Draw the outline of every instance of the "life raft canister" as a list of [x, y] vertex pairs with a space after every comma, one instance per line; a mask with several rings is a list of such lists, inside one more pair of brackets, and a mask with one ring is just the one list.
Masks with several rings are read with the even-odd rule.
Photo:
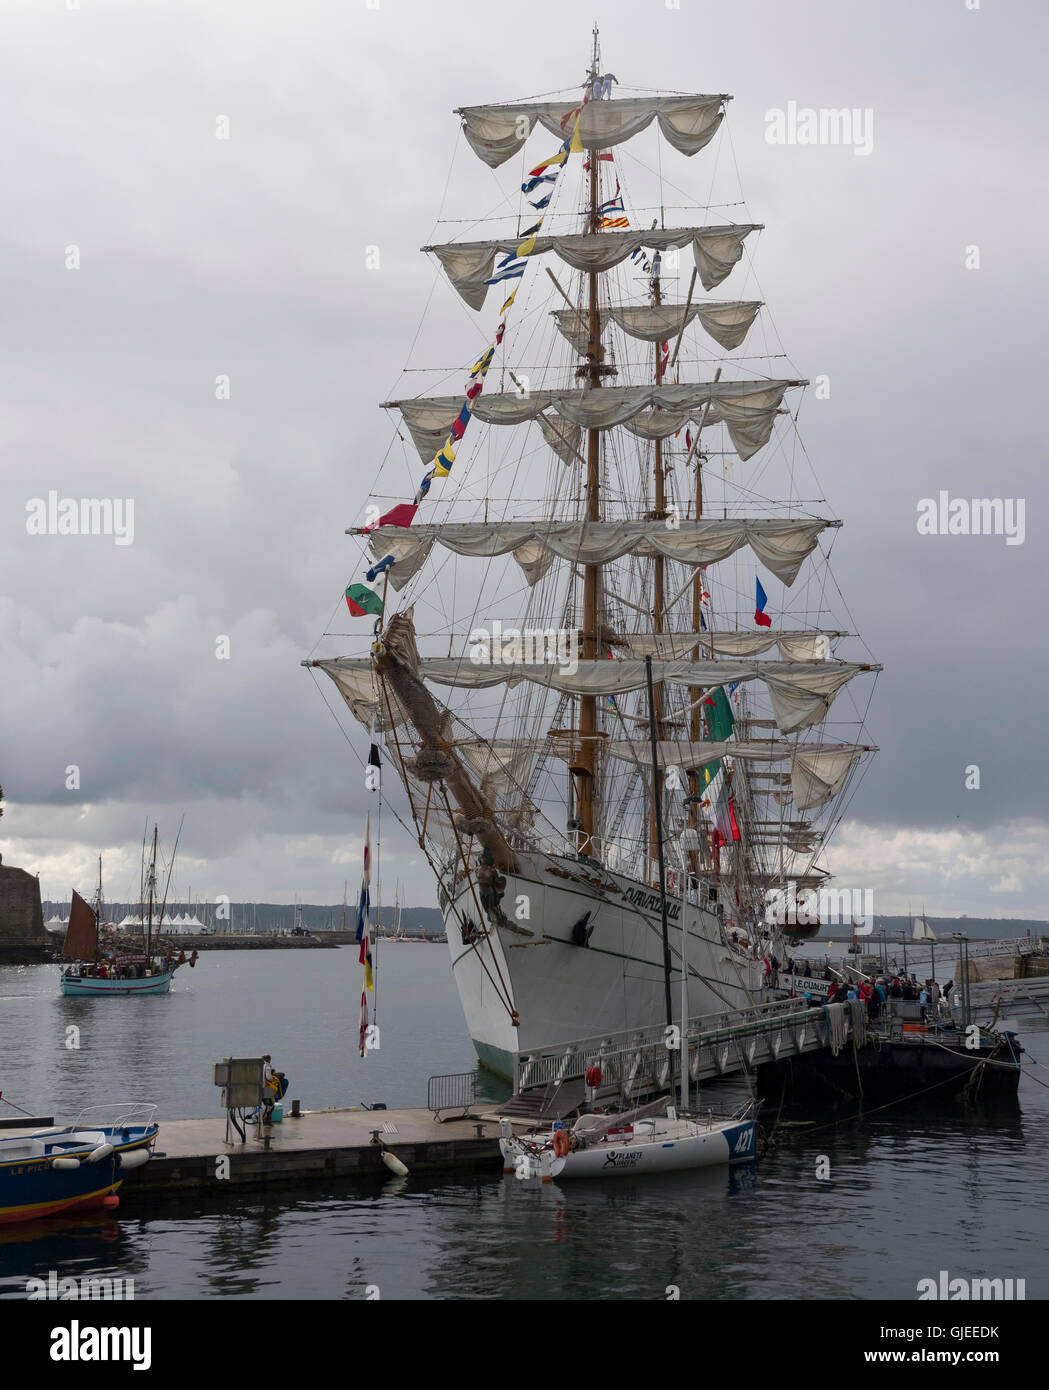
[[597, 1089], [601, 1084], [603, 1076], [600, 1066], [592, 1065], [586, 1069], [585, 1076], [585, 1082], [586, 1086], [592, 1089]]
[[567, 1155], [569, 1151], [569, 1136], [568, 1131], [562, 1128], [555, 1131], [553, 1137], [553, 1148], [555, 1156], [559, 1157], [563, 1157]]

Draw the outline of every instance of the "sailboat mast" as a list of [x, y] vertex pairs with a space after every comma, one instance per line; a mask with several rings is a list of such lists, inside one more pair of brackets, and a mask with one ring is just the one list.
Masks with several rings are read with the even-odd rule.
[[[576, 816], [580, 824], [580, 855], [592, 855], [594, 850], [596, 761], [597, 757], [597, 700], [595, 695], [582, 695], [579, 702], [580, 749], [571, 774], [576, 776]], [[601, 567], [597, 564], [586, 564], [584, 570], [581, 654], [584, 660], [596, 660], [598, 656], [598, 625]], [[588, 273], [588, 380], [590, 388], [597, 389], [601, 386], [603, 350], [601, 339], [597, 271]], [[591, 427], [587, 432], [586, 512], [588, 522], [600, 521], [600, 430]], [[599, 149], [590, 149], [588, 232], [596, 235], [599, 221]], [[595, 25], [593, 57], [588, 83], [591, 91], [598, 75], [599, 57], [597, 29]]]
[[149, 890], [148, 923], [146, 941], [146, 958], [148, 962], [151, 957], [152, 941], [152, 922], [155, 880], [155, 875], [157, 851], [158, 828], [155, 824], [153, 848], [148, 882]]
[[[654, 798], [658, 871], [661, 908], [661, 927], [663, 954], [666, 1023], [669, 1028], [673, 1026], [671, 991], [671, 961], [668, 930], [668, 920], [662, 826], [661, 799]], [[658, 756], [655, 721], [654, 693], [651, 655], [646, 655], [645, 659], [647, 686], [651, 757], [654, 786], [658, 773]], [[682, 916], [682, 925], [684, 930], [684, 910]]]

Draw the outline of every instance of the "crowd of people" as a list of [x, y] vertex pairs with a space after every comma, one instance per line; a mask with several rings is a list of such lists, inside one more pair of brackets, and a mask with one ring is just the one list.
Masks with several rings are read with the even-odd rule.
[[181, 951], [179, 960], [173, 962], [173, 958], [166, 954], [159, 958], [147, 962], [143, 959], [118, 963], [102, 960], [95, 963], [83, 963], [67, 967], [65, 973], [68, 978], [91, 978], [121, 980], [140, 979], [151, 976], [159, 971], [164, 973], [176, 965], [185, 963], [185, 953]]
[[[825, 1002], [838, 1003], [848, 1000], [858, 1000], [866, 1005], [868, 1020], [876, 1021], [889, 1013], [889, 1000], [902, 1000], [918, 1003], [922, 1022], [942, 1017], [949, 1012], [954, 983], [951, 979], [943, 986], [931, 978], [921, 981], [913, 974], [896, 974], [892, 976], [880, 976], [873, 980], [848, 980], [841, 978], [827, 965], [818, 975], [809, 976], [832, 982]], [[784, 969], [790, 975], [807, 973], [811, 968], [788, 960]]]

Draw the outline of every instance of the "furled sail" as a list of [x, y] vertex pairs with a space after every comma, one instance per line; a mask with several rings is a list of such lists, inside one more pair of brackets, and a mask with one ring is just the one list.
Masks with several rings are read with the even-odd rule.
[[359, 723], [378, 732], [388, 733], [410, 721], [407, 712], [397, 700], [394, 692], [387, 687], [381, 689], [371, 661], [364, 661], [356, 664], [329, 663], [322, 666], [335, 684], [347, 706]]
[[[742, 257], [744, 239], [753, 231], [762, 229], [764, 224], [729, 224], [698, 227], [628, 230], [535, 237], [530, 258], [552, 251], [575, 270], [601, 273], [612, 269], [641, 248], [660, 252], [692, 246], [695, 264], [703, 287], [709, 292], [724, 280]], [[422, 251], [432, 251], [438, 257], [452, 286], [474, 311], [483, 308], [497, 255], [516, 255], [522, 239], [518, 236], [485, 241], [453, 243], [423, 246]]]
[[456, 740], [454, 747], [487, 793], [506, 792], [521, 786], [526, 779], [536, 752], [535, 743], [529, 740], [497, 739], [476, 739], [472, 740]]
[[792, 788], [796, 807], [801, 811], [824, 804], [838, 794], [855, 764], [862, 754], [862, 750], [843, 748], [810, 749], [798, 750], [793, 757], [791, 770]]
[[[665, 139], [678, 151], [690, 157], [704, 148], [714, 136], [722, 120], [727, 96], [723, 94], [615, 99], [588, 102], [582, 109], [577, 132], [584, 149], [605, 149], [625, 141], [647, 128], [655, 118]], [[579, 105], [564, 101], [463, 107], [456, 110], [462, 118], [465, 137], [476, 154], [491, 168], [496, 168], [520, 150], [537, 123], [563, 140], [567, 124]]]
[[[777, 728], [787, 734], [823, 721], [839, 689], [861, 671], [879, 671], [878, 666], [843, 663], [819, 665], [777, 662], [673, 660], [652, 662], [653, 681], [710, 687], [737, 681], [762, 680], [768, 691]], [[645, 661], [581, 660], [568, 664], [523, 663], [507, 666], [459, 658], [419, 658], [418, 675], [430, 681], [455, 687], [481, 689], [504, 683], [512, 686], [525, 681], [570, 695], [608, 696], [643, 689], [647, 682]], [[326, 671], [343, 688], [337, 677], [370, 668], [370, 658], [343, 658], [313, 663]]]
[[[778, 379], [768, 380], [724, 381], [629, 387], [607, 387], [600, 390], [536, 390], [481, 395], [470, 405], [473, 417], [487, 424], [512, 426], [532, 420], [552, 409], [559, 417], [581, 428], [609, 429], [621, 424], [638, 437], [661, 440], [679, 431], [689, 420], [701, 419], [704, 424], [724, 423], [738, 456], [745, 461], [767, 443], [786, 390], [808, 384], [805, 380]], [[429, 461], [442, 444], [463, 406], [459, 397], [415, 397], [384, 403], [384, 407], [399, 410], [423, 461]]]
[[[740, 346], [762, 305], [762, 301], [697, 301], [690, 304], [671, 304], [618, 306], [599, 310], [602, 335], [610, 319], [630, 337], [649, 342], [660, 342], [674, 338], [690, 323], [698, 317], [706, 332], [728, 351]], [[588, 315], [579, 310], [561, 309], [552, 312], [558, 329], [580, 355], [585, 355], [589, 347]]]
[[792, 585], [806, 557], [815, 549], [821, 532], [840, 523], [823, 519], [717, 519], [685, 520], [672, 528], [657, 520], [539, 522], [525, 521], [419, 524], [409, 527], [383, 526], [368, 532], [370, 546], [377, 558], [393, 554], [395, 564], [389, 571], [390, 584], [398, 591], [421, 569], [435, 542], [460, 555], [479, 557], [512, 554], [532, 585], [547, 572], [555, 556], [579, 564], [607, 563], [629, 553], [649, 558], [658, 555], [687, 564], [704, 566], [724, 559], [745, 545], [783, 584]]
[[782, 660], [795, 662], [829, 660], [833, 641], [848, 634], [838, 631], [800, 632], [763, 629], [755, 632], [741, 631], [661, 632], [629, 633], [610, 639], [610, 645], [634, 657], [657, 656], [664, 659], [685, 658], [698, 648], [701, 655], [719, 657], [750, 657], [762, 654], [777, 644]]
[[[687, 771], [730, 757], [760, 763], [790, 759], [791, 796], [798, 811], [811, 809], [832, 800], [842, 788], [851, 770], [864, 753], [877, 750], [865, 745], [843, 744], [791, 744], [776, 740], [679, 742], [661, 740], [656, 747], [660, 767], [676, 766]], [[610, 740], [604, 747], [613, 758], [645, 765], [652, 756], [648, 741], [634, 743], [624, 740]]]

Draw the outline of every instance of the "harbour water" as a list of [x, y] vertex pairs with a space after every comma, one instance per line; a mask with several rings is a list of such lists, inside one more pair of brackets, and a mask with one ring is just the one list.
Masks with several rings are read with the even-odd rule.
[[[758, 1164], [732, 1170], [544, 1187], [503, 1176], [393, 1179], [261, 1193], [227, 1190], [205, 1200], [137, 1198], [129, 1185], [117, 1214], [0, 1228], [0, 1298], [24, 1298], [28, 1277], [133, 1277], [136, 1299], [668, 1299], [916, 1299], [918, 1281], [948, 1269], [952, 1277], [1024, 1279], [1028, 1300], [1049, 1296], [1049, 1256], [1043, 1198], [1049, 1175], [1049, 1022], [1036, 1007], [1012, 1020], [1029, 1052], [1017, 1106], [993, 1111], [898, 1106], [871, 1112], [796, 1111], [780, 1116], [774, 1148]], [[271, 1052], [305, 1108], [373, 1103], [424, 1105], [428, 1075], [472, 1069], [473, 1059], [443, 947], [399, 944], [381, 948], [379, 987], [380, 1048], [362, 1061], [357, 1053], [360, 974], [356, 951], [207, 952], [194, 971], [182, 970], [170, 995], [137, 1000], [83, 1001], [58, 996], [56, 967], [0, 968], [0, 1090], [24, 1109], [65, 1118], [90, 1103], [126, 1098], [157, 1102], [160, 1118], [219, 1116], [211, 1064], [224, 1056]], [[743, 1098], [741, 1080], [706, 1092], [711, 1103]], [[501, 1084], [482, 1073], [479, 1093], [498, 1098]], [[775, 1106], [765, 1106], [765, 1128], [776, 1125]]]

